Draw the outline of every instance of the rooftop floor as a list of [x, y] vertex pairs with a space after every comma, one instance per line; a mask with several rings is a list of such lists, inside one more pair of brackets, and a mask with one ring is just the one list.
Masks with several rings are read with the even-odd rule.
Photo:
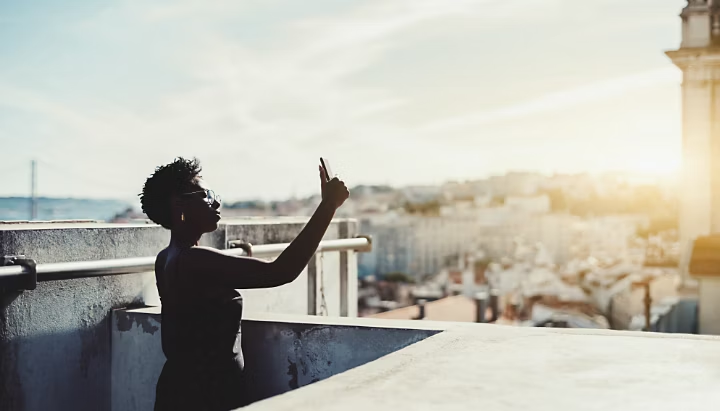
[[596, 330], [517, 328], [496, 325], [362, 319], [341, 319], [340, 323], [399, 328], [434, 329], [442, 332], [374, 361], [302, 388], [250, 405], [250, 411], [275, 411], [304, 409], [327, 410], [364, 410], [383, 411], [435, 409], [450, 410], [484, 409], [497, 411], [514, 410], [654, 410], [714, 410], [720, 402], [720, 338], [688, 335], [639, 333]]

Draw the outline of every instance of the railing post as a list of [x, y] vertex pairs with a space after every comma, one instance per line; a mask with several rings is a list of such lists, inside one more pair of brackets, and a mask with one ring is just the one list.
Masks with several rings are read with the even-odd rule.
[[489, 302], [491, 309], [491, 317], [490, 322], [495, 323], [499, 318], [500, 313], [499, 302], [499, 291], [492, 289], [489, 295]]
[[307, 311], [308, 315], [317, 315], [317, 256], [313, 255], [307, 267], [307, 271], [308, 287], [307, 291], [308, 305], [308, 309]]
[[[339, 302], [340, 300], [340, 317], [347, 317], [349, 312], [348, 289], [349, 278], [348, 259], [348, 251], [340, 251], [339, 273], [340, 277], [339, 281], [340, 295]], [[343, 239], [349, 237], [349, 223], [345, 221], [339, 225], [339, 237]]]
[[478, 323], [486, 323], [486, 313], [488, 305], [488, 292], [480, 292], [475, 294], [474, 298], [476, 311], [475, 321]]

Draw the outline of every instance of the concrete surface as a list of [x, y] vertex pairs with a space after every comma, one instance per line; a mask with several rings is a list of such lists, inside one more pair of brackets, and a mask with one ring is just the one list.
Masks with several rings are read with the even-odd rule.
[[418, 327], [443, 331], [429, 338], [364, 365], [306, 387], [256, 403], [244, 409], [251, 411], [340, 410], [491, 410], [495, 411], [622, 410], [684, 411], [716, 409], [720, 401], [720, 371], [720, 338], [688, 335], [507, 327], [498, 325], [357, 319], [344, 321], [368, 326], [379, 324], [401, 328]]
[[[0, 410], [51, 410], [100, 411], [110, 409], [111, 376], [111, 329], [110, 314], [113, 309], [158, 304], [158, 299], [153, 272], [139, 274], [40, 282], [36, 290], [17, 292], [0, 289]], [[0, 224], [0, 255], [24, 254], [40, 263], [48, 263], [151, 256], [166, 246], [169, 240], [169, 232], [155, 225], [71, 224], [66, 223], [32, 224]], [[235, 220], [224, 222], [216, 232], [203, 237], [203, 244], [224, 248], [228, 240], [243, 239], [240, 235], [245, 231], [248, 240], [258, 245], [270, 240], [283, 243], [291, 241], [302, 226], [298, 220], [286, 223], [273, 219], [253, 219], [253, 221]], [[307, 313], [308, 281], [294, 283], [286, 289], [267, 290], [247, 297], [249, 311], [269, 310]], [[338, 238], [352, 226], [352, 220], [334, 221], [328, 232], [327, 239]], [[339, 272], [339, 266], [330, 271]], [[356, 292], [356, 286], [349, 289]]]
[[[250, 382], [247, 391], [253, 395], [252, 400], [260, 400], [308, 385], [377, 359], [387, 354], [424, 339], [439, 332], [431, 329], [397, 329], [380, 325], [364, 326], [349, 319], [345, 321], [311, 316], [293, 316], [266, 314], [256, 314], [244, 320], [242, 326], [244, 355], [246, 360], [246, 373]], [[129, 411], [152, 410], [155, 398], [155, 386], [165, 360], [162, 352], [160, 335], [161, 321], [159, 307], [131, 310], [118, 310], [113, 313], [112, 348], [112, 411]]]

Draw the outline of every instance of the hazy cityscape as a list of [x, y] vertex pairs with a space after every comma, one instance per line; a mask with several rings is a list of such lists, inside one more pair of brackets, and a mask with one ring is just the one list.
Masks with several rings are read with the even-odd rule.
[[[359, 315], [383, 318], [413, 318], [418, 315], [418, 303], [427, 304], [430, 313], [436, 301], [456, 296], [440, 321], [475, 321], [473, 299], [479, 293], [500, 292], [499, 322], [536, 327], [560, 316], [570, 318], [569, 327], [631, 329], [640, 330], [645, 327], [644, 291], [638, 289], [637, 282], [651, 281], [653, 307], [672, 306], [682, 296], [677, 285], [693, 281], [679, 274], [679, 255], [677, 182], [671, 180], [623, 173], [546, 175], [526, 172], [512, 172], [483, 179], [422, 186], [399, 187], [364, 185], [352, 187], [350, 200], [338, 211], [338, 217], [351, 217], [359, 221], [360, 232], [372, 238], [374, 251], [358, 255]], [[36, 220], [63, 220], [86, 219], [116, 223], [151, 223], [134, 205], [117, 201], [55, 199], [40, 198]], [[222, 209], [225, 220], [251, 217], [309, 216], [319, 203], [319, 196], [275, 201], [249, 200], [227, 202]], [[6, 220], [21, 220], [30, 213], [32, 200], [28, 198], [0, 199], [0, 211]]]
[[0, 411], [143, 411], [151, 409], [373, 410], [706, 410], [719, 401], [717, 363], [720, 337], [720, 110], [720, 0], [575, 1], [571, 0], [434, 0], [330, 1], [126, 0], [111, 3], [74, 0], [68, 3], [0, 4], [0, 120], [0, 139], [6, 151], [0, 170]]

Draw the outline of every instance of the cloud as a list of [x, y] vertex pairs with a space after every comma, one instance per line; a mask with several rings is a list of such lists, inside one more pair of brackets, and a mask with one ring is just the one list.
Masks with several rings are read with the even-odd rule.
[[615, 78], [549, 94], [534, 99], [509, 106], [482, 112], [445, 119], [427, 124], [419, 128], [419, 132], [428, 134], [443, 133], [481, 126], [553, 111], [615, 97], [637, 90], [665, 84], [679, 83], [681, 75], [673, 66]]
[[[0, 84], [0, 104], [32, 113], [39, 122], [49, 123], [54, 135], [69, 143], [53, 145], [60, 151], [51, 154], [73, 156], [80, 146], [91, 155], [79, 156], [71, 166], [128, 186], [129, 193], [154, 166], [179, 154], [196, 155], [205, 161], [216, 188], [228, 197], [249, 195], [284, 196], [296, 185], [315, 191], [315, 179], [305, 181], [299, 168], [319, 155], [347, 158], [347, 171], [358, 179], [376, 180], [386, 174], [400, 181], [401, 174], [416, 176], [440, 175], [439, 171], [412, 164], [418, 159], [402, 154], [412, 150], [435, 157], [426, 161], [439, 167], [449, 162], [440, 158], [443, 141], [432, 138], [451, 130], [457, 131], [620, 95], [628, 90], [660, 84], [668, 79], [666, 71], [649, 72], [560, 92], [508, 107], [445, 119], [432, 116], [417, 129], [402, 126], [392, 118], [395, 110], [413, 110], [413, 99], [394, 88], [356, 82], [356, 76], [376, 67], [396, 47], [423, 47], [417, 38], [428, 29], [443, 25], [451, 29], [457, 21], [492, 34], [492, 19], [522, 28], [522, 22], [554, 17], [564, 0], [391, 0], [359, 2], [317, 13], [315, 17], [293, 17], [276, 1], [277, 8], [260, 5], [264, 2], [206, 1], [193, 0], [153, 2], [122, 1], [84, 24], [75, 25], [82, 38], [101, 44], [107, 40], [116, 48], [163, 56], [148, 63], [165, 65], [133, 73], [142, 82], [152, 82], [157, 72], [179, 73], [184, 80], [165, 90], [138, 90], [132, 101], [114, 102], [90, 88], [73, 90], [76, 100], [38, 87], [31, 81], [23, 84]], [[257, 19], [282, 25], [261, 39], [236, 34], [232, 22], [263, 12]], [[130, 159], [137, 165], [123, 174], [110, 168]], [[252, 178], [239, 182], [236, 173], [253, 170]], [[385, 164], [393, 170], [368, 169], [367, 164]], [[92, 60], [103, 58], [88, 52], [75, 58]], [[80, 195], [94, 194], [98, 187], [88, 187]], [[461, 153], [468, 160], [475, 154]], [[312, 164], [307, 175], [314, 177]], [[312, 2], [306, 7], [321, 7]]]
[[234, 124], [246, 138], [275, 136], [275, 149], [288, 144], [296, 149], [306, 140], [335, 129], [357, 127], [369, 116], [403, 105], [403, 99], [384, 90], [350, 85], [346, 81], [347, 77], [372, 65], [380, 53], [391, 45], [392, 35], [422, 22], [465, 11], [484, 2], [388, 1], [381, 4], [347, 11], [345, 15], [299, 21], [293, 24], [293, 31], [300, 43], [289, 49], [260, 51], [217, 32], [203, 32], [198, 35], [195, 44], [191, 45], [188, 70], [202, 82], [202, 88], [172, 96], [166, 100], [170, 116], [192, 122], [191, 118], [212, 120], [223, 116]]
[[455, 14], [460, 14], [468, 12], [477, 7], [485, 5], [485, 0], [473, 1], [457, 0], [452, 2], [436, 0], [427, 0], [399, 1], [395, 0], [379, 3], [361, 10], [355, 10], [351, 15], [344, 18], [322, 19], [315, 19], [301, 22], [296, 24], [296, 28], [303, 28], [311, 32], [312, 40], [296, 54], [304, 59], [313, 59], [325, 54], [347, 51], [378, 41], [387, 41], [388, 37], [396, 33], [425, 21], [442, 18]]

